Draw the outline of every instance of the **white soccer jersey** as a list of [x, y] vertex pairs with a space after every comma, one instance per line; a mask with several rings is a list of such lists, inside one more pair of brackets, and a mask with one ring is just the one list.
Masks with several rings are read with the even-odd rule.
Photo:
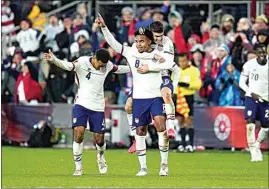
[[[169, 37], [165, 36], [163, 36], [163, 41], [162, 45], [163, 43], [162, 47], [158, 46], [157, 45], [157, 49], [159, 48], [163, 48], [164, 54], [165, 52], [167, 56], [171, 56], [170, 59], [170, 61], [171, 59], [173, 63], [174, 61], [174, 47], [173, 43]], [[162, 76], [168, 76], [170, 77], [169, 71], [172, 71], [173, 73], [173, 69], [171, 69], [168, 71], [169, 70], [162, 71]]]
[[267, 55], [267, 62], [265, 65], [261, 65], [258, 63], [256, 58], [252, 59], [248, 61], [244, 64], [242, 74], [241, 72], [241, 77], [247, 77], [249, 82], [247, 87], [241, 85], [245, 84], [244, 83], [240, 82], [240, 87], [246, 92], [246, 96], [250, 96], [251, 98], [251, 93], [254, 93], [259, 95], [264, 100], [269, 101], [269, 94], [268, 96], [269, 90], [269, 78], [268, 74], [269, 70], [269, 66], [268, 60], [269, 62], [269, 58]]
[[165, 55], [163, 49], [161, 50], [154, 49], [153, 51], [149, 53], [147, 52], [139, 53], [135, 46], [130, 47], [121, 45], [120, 43], [116, 41], [114, 37], [109, 31], [107, 27], [103, 28], [102, 27], [102, 31], [106, 40], [110, 46], [118, 52], [125, 56], [130, 66], [133, 77], [133, 99], [147, 99], [152, 98], [161, 97], [160, 87], [162, 83], [161, 72], [150, 72], [145, 74], [141, 74], [137, 72], [137, 68], [142, 64], [147, 64], [149, 65], [153, 63], [157, 63], [158, 57], [164, 57], [167, 62], [172, 62], [169, 68], [173, 68], [173, 61], [170, 56]]
[[122, 73], [126, 73], [130, 72], [129, 66], [117, 66], [113, 64], [113, 63], [109, 61], [106, 66], [106, 67], [100, 70], [96, 70], [93, 66], [91, 62], [91, 57], [87, 56], [79, 57], [75, 62], [68, 62], [62, 61], [54, 57], [54, 64], [66, 70], [75, 71], [75, 81], [78, 86], [78, 89], [76, 97], [75, 104], [78, 104], [86, 108], [91, 110], [100, 112], [104, 112], [105, 105], [104, 94], [104, 83], [107, 75], [112, 71], [119, 74]]

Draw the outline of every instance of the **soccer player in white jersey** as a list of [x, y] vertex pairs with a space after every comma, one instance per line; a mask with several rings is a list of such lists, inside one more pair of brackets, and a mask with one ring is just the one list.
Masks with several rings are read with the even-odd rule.
[[[251, 161], [262, 161], [262, 154], [260, 150], [260, 146], [261, 142], [267, 138], [269, 129], [269, 78], [268, 74], [269, 70], [269, 55], [266, 56], [266, 45], [259, 44], [256, 49], [258, 57], [250, 60], [245, 63], [241, 75], [239, 84], [240, 88], [246, 92], [245, 105], [245, 117], [247, 121], [247, 127], [246, 125], [247, 133], [247, 141], [249, 148], [251, 156]], [[257, 140], [255, 138], [255, 120], [259, 120], [261, 123], [261, 128], [259, 132]], [[248, 85], [246, 84], [248, 79]]]
[[51, 51], [48, 53], [44, 53], [44, 59], [65, 70], [71, 71], [75, 71], [75, 77], [78, 88], [74, 107], [73, 108], [73, 128], [74, 132], [73, 153], [76, 168], [73, 175], [78, 176], [83, 175], [82, 162], [82, 157], [84, 133], [88, 122], [90, 127], [90, 131], [94, 133], [94, 139], [97, 150], [97, 161], [100, 174], [106, 174], [108, 167], [104, 156], [104, 152], [106, 148], [106, 144], [104, 140], [105, 127], [104, 114], [105, 103], [104, 96], [104, 82], [106, 77], [111, 71], [117, 73], [126, 73], [130, 72], [129, 66], [119, 66], [113, 65], [113, 63], [109, 61], [109, 52], [105, 49], [98, 49], [93, 57], [85, 56], [79, 58], [74, 62], [69, 62], [61, 60], [55, 57]]
[[[163, 51], [166, 55], [166, 56], [170, 56], [171, 63], [175, 65], [172, 69], [168, 70], [162, 71], [162, 77], [163, 83], [161, 87], [162, 98], [163, 98], [165, 104], [166, 122], [166, 127], [169, 139], [174, 139], [175, 137], [175, 130], [174, 126], [175, 114], [175, 107], [172, 98], [173, 94], [175, 94], [179, 80], [179, 75], [180, 71], [179, 67], [175, 64], [174, 63], [174, 46], [172, 41], [166, 36], [164, 36], [164, 27], [162, 23], [158, 21], [155, 21], [149, 25], [149, 28], [152, 32], [154, 36], [154, 40], [156, 44], [155, 48], [159, 51]], [[126, 103], [125, 108], [127, 115], [128, 121], [132, 131], [136, 128], [132, 126], [132, 95], [133, 94], [129, 93]], [[133, 144], [129, 149], [128, 152], [130, 153], [134, 153], [135, 151], [135, 140]], [[170, 72], [174, 73], [174, 78], [173, 82], [171, 81]], [[135, 135], [135, 133], [131, 134]]]
[[[124, 46], [117, 41], [115, 39], [106, 26], [104, 21], [100, 14], [96, 20], [102, 30], [104, 37], [110, 46], [117, 52], [125, 56], [130, 66], [133, 77], [133, 122], [136, 129], [136, 151], [141, 168], [139, 172], [135, 175], [140, 176], [144, 176], [147, 174], [146, 153], [146, 144], [145, 139], [147, 131], [147, 125], [152, 122], [151, 114], [153, 118], [159, 138], [158, 142], [161, 156], [161, 164], [159, 176], [168, 176], [168, 160], [169, 142], [165, 126], [165, 119], [163, 115], [163, 102], [160, 89], [162, 83], [161, 72], [153, 72], [145, 74], [140, 74], [137, 70], [142, 63], [149, 65], [150, 70], [154, 71], [154, 66], [159, 65], [158, 61], [164, 61], [162, 54], [156, 50], [152, 49], [152, 44], [154, 41], [153, 33], [149, 30], [144, 28], [139, 28], [135, 33], [135, 38], [136, 46], [131, 47], [127, 46]], [[162, 63], [162, 65], [167, 65], [164, 70], [170, 69], [173, 65]]]

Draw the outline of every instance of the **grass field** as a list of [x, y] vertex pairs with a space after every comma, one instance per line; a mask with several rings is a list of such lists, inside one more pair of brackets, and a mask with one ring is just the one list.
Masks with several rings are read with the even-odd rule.
[[95, 151], [84, 150], [83, 155], [83, 161], [84, 175], [80, 177], [71, 176], [74, 170], [73, 158], [71, 149], [33, 149], [9, 147], [2, 147], [2, 187], [5, 188], [15, 187], [19, 188], [24, 187], [66, 187], [70, 188], [79, 187], [154, 187], [229, 187], [268, 188], [268, 155], [264, 153], [264, 162], [250, 163], [249, 153], [224, 151], [210, 151], [190, 153], [180, 153], [170, 152], [169, 159], [169, 177], [162, 177], [158, 176], [160, 159], [158, 150], [150, 150], [147, 152], [148, 168], [148, 175], [142, 178], [135, 176], [139, 168], [136, 155], [129, 155], [126, 150], [107, 150], [106, 157], [109, 167], [107, 175], [99, 175], [97, 168]]

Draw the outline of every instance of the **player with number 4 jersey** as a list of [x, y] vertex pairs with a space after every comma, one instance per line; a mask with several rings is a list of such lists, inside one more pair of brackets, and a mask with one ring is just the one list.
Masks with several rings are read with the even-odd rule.
[[[247, 141], [249, 148], [251, 156], [251, 161], [262, 161], [262, 155], [260, 149], [260, 144], [267, 138], [269, 129], [269, 83], [269, 78], [268, 74], [269, 70], [269, 58], [268, 53], [266, 56], [266, 45], [261, 44], [256, 47], [257, 55], [258, 57], [250, 60], [244, 64], [242, 74], [241, 72], [240, 80], [239, 84], [240, 88], [244, 90], [246, 94], [245, 101], [245, 117], [247, 121], [247, 127], [246, 125], [247, 133]], [[255, 138], [255, 121], [258, 120], [261, 122], [261, 128], [259, 132], [257, 140]], [[248, 79], [248, 85], [246, 84]]]
[[109, 52], [105, 49], [98, 49], [94, 56], [84, 56], [79, 58], [73, 62], [69, 62], [61, 60], [55, 57], [51, 51], [48, 53], [44, 53], [44, 59], [65, 70], [71, 71], [75, 71], [75, 80], [78, 87], [78, 91], [76, 97], [75, 104], [73, 108], [73, 125], [74, 133], [73, 152], [76, 168], [73, 176], [79, 176], [83, 174], [82, 163], [82, 157], [84, 133], [88, 123], [91, 130], [94, 134], [94, 139], [97, 150], [97, 161], [100, 174], [106, 174], [108, 167], [105, 160], [104, 153], [106, 146], [104, 139], [105, 128], [104, 111], [105, 107], [104, 92], [104, 84], [106, 76], [111, 72], [118, 73], [118, 74], [131, 72], [129, 66], [120, 66], [112, 65], [114, 64], [108, 60], [110, 59]]

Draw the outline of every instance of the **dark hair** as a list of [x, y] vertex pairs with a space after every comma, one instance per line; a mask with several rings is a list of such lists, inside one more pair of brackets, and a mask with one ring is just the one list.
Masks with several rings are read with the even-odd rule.
[[153, 21], [155, 22], [152, 22], [149, 26], [150, 31], [153, 32], [160, 33], [164, 32], [164, 27], [162, 22], [158, 21]]
[[256, 54], [256, 51], [255, 50], [251, 50], [247, 52], [247, 56], [249, 54]]
[[99, 62], [100, 61], [104, 63], [107, 63], [109, 61], [110, 57], [108, 50], [103, 48], [98, 49], [95, 53], [96, 58]]
[[254, 50], [256, 50], [262, 48], [267, 48], [265, 44], [259, 43], [260, 44], [256, 44], [254, 48]]
[[188, 59], [188, 54], [186, 53], [180, 53], [176, 55], [179, 57], [187, 57]]
[[154, 43], [154, 38], [153, 34], [149, 29], [142, 27], [138, 28], [135, 32], [135, 36], [140, 35], [144, 35], [149, 39], [151, 40], [151, 43]]
[[220, 31], [220, 26], [216, 24], [215, 24], [211, 26], [211, 30], [215, 28], [219, 29]]

